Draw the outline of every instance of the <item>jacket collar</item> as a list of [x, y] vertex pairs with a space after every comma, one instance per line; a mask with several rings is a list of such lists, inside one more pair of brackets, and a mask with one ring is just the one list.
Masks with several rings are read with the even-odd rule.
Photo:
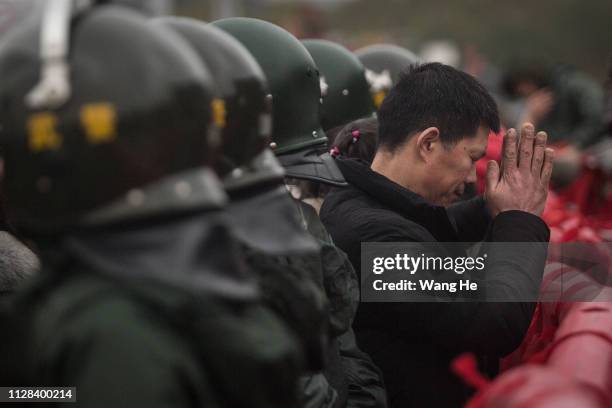
[[188, 215], [154, 223], [138, 224], [97, 231], [78, 232], [65, 236], [43, 254], [43, 264], [57, 272], [66, 272], [68, 265], [75, 270], [93, 272], [125, 282], [130, 281], [136, 286], [146, 283], [160, 284], [199, 296], [206, 294], [228, 299], [251, 301], [259, 297], [259, 290], [252, 276], [241, 261], [240, 249], [224, 219], [217, 211]]
[[457, 234], [450, 221], [444, 207], [437, 206], [430, 204], [421, 196], [401, 186], [379, 173], [372, 170], [367, 162], [356, 159], [337, 158], [337, 164], [349, 184], [367, 194], [374, 200], [404, 217], [424, 227], [440, 242], [453, 242], [458, 240]]

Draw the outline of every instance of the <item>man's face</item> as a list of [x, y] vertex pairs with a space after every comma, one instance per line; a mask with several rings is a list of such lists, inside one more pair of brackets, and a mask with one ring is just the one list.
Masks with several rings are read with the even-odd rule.
[[427, 176], [428, 193], [426, 198], [433, 204], [446, 207], [456, 201], [463, 193], [467, 183], [473, 183], [477, 182], [476, 169], [476, 162], [486, 154], [489, 129], [481, 126], [474, 136], [464, 138], [451, 147], [439, 146], [434, 155], [433, 159], [428, 163]]

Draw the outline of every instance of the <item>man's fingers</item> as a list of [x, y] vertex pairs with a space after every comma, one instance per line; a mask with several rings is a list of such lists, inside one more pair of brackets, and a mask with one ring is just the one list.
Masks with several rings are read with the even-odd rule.
[[546, 146], [547, 134], [541, 131], [537, 133], [535, 141], [531, 170], [535, 175], [539, 175], [541, 173], [544, 157]]
[[542, 167], [541, 177], [542, 183], [546, 186], [548, 186], [552, 173], [553, 168], [554, 154], [554, 150], [550, 148], [546, 148], [544, 156], [544, 163]]
[[516, 142], [517, 138], [516, 131], [514, 128], [509, 129], [504, 137], [503, 144], [503, 152], [502, 167], [504, 172], [517, 168], [517, 146]]
[[487, 191], [491, 191], [495, 188], [499, 181], [500, 174], [500, 170], [497, 162], [493, 160], [489, 160], [487, 164], [486, 181], [486, 187]]
[[519, 146], [520, 155], [518, 159], [518, 165], [521, 170], [531, 170], [534, 145], [535, 133], [534, 126], [530, 123], [526, 123], [522, 126], [521, 133], [521, 137], [520, 141]]

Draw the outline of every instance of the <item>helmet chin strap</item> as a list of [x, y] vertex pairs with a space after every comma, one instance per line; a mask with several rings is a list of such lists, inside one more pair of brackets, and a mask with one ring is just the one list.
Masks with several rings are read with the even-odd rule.
[[68, 101], [71, 95], [71, 87], [69, 77], [70, 66], [68, 62], [70, 23], [73, 11], [81, 11], [91, 6], [95, 2], [91, 0], [48, 0], [43, 14], [40, 35], [40, 47], [41, 69], [39, 83], [25, 96], [25, 103], [30, 109], [58, 108]]

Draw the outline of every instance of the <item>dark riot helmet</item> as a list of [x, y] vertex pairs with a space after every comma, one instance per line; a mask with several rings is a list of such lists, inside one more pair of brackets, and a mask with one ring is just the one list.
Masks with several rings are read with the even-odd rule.
[[216, 27], [194, 19], [179, 17], [166, 17], [153, 20], [153, 24], [164, 26], [173, 30], [191, 45], [209, 69], [215, 83], [220, 99], [214, 102], [213, 113], [222, 125], [222, 140], [221, 157], [217, 160], [215, 168], [223, 180], [226, 190], [232, 190], [257, 184], [282, 183], [284, 176], [284, 171], [269, 148], [272, 126], [271, 104], [267, 82], [259, 64], [242, 44], [228, 33]]
[[343, 177], [328, 153], [321, 153], [327, 151], [327, 138], [320, 124], [320, 112], [322, 95], [319, 71], [314, 61], [302, 43], [291, 34], [282, 28], [266, 21], [250, 18], [228, 18], [211, 23], [232, 35], [245, 46], [258, 62], [268, 80], [273, 109], [272, 141], [271, 146], [285, 169], [287, 176], [296, 178], [337, 185], [346, 185]]
[[269, 147], [271, 140], [272, 121], [270, 92], [263, 71], [253, 56], [236, 38], [215, 26], [187, 18], [167, 17], [153, 20], [153, 24], [171, 28], [189, 42], [210, 70], [221, 99], [215, 105], [214, 113], [222, 124], [222, 139], [221, 158], [214, 167], [222, 177], [224, 186], [232, 201], [225, 212], [236, 238], [249, 247], [275, 256], [291, 253], [318, 253], [319, 247], [303, 226], [294, 203], [284, 185], [284, 170]]
[[366, 76], [375, 106], [378, 108], [393, 85], [397, 83], [400, 73], [410, 66], [419, 62], [419, 58], [409, 50], [395, 45], [387, 44], [376, 44], [361, 48], [355, 51], [355, 54], [366, 68]]
[[323, 101], [321, 113], [321, 124], [326, 132], [355, 120], [371, 116], [375, 110], [369, 90], [369, 85], [366, 79], [364, 66], [355, 55], [341, 45], [325, 40], [309, 39], [302, 41], [320, 70], [323, 95]]
[[225, 197], [215, 176], [205, 166], [210, 160], [211, 148], [219, 143], [219, 133], [211, 114], [213, 99], [212, 82], [208, 71], [191, 48], [171, 30], [151, 26], [142, 15], [123, 7], [109, 4], [91, 5], [86, 2], [74, 3], [70, 0], [48, 0], [41, 19], [9, 32], [0, 46], [0, 72], [3, 82], [0, 92], [0, 145], [5, 161], [4, 189], [11, 218], [17, 227], [36, 233], [57, 233], [73, 227], [96, 226], [221, 205]]

